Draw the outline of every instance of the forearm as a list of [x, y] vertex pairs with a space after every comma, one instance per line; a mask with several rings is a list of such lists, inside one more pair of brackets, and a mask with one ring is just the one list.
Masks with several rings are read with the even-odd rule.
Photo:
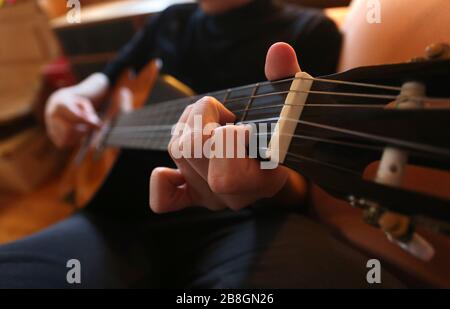
[[108, 78], [105, 74], [101, 73], [94, 73], [76, 85], [69, 87], [61, 89], [60, 91], [69, 91], [76, 95], [83, 97], [91, 101], [94, 107], [98, 108], [101, 103], [107, 94], [110, 87], [110, 83]]

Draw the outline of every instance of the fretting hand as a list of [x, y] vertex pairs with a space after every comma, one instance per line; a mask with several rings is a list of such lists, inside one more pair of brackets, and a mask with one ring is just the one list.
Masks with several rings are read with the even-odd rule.
[[[196, 143], [195, 139], [200, 137], [202, 146], [209, 139], [213, 139], [217, 136], [226, 136], [226, 131], [236, 134], [246, 128], [235, 125], [224, 125], [235, 121], [235, 116], [218, 101], [210, 97], [205, 97], [186, 108], [179, 120], [178, 126], [186, 126], [190, 129], [194, 129], [194, 118], [200, 115], [204, 126], [217, 122], [220, 126], [198, 135], [193, 134], [191, 130], [184, 130], [181, 134], [173, 136], [169, 146], [169, 152], [177, 165], [178, 169], [172, 169], [161, 167], [154, 170], [151, 176], [150, 185], [150, 206], [155, 213], [162, 213], [180, 210], [192, 206], [202, 206], [212, 210], [218, 210], [226, 208], [238, 210], [264, 198], [271, 198], [275, 201], [285, 204], [299, 203], [304, 197], [306, 189], [306, 183], [303, 177], [291, 170], [282, 166], [269, 170], [261, 169], [259, 160], [247, 158], [192, 158], [183, 154], [180, 158], [176, 150], [185, 142]], [[289, 77], [300, 71], [295, 52], [288, 44], [278, 43], [271, 47], [267, 56], [265, 72], [268, 79], [273, 80]], [[225, 139], [223, 147], [227, 147]]]

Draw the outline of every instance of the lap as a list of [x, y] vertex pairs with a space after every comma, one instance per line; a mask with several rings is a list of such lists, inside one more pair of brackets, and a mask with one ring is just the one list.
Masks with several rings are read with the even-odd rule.
[[[118, 288], [130, 286], [141, 282], [145, 276], [151, 276], [152, 270], [150, 257], [142, 250], [140, 236], [136, 231], [117, 221], [109, 219], [107, 220], [82, 212], [28, 238], [9, 244], [0, 246], [0, 288]], [[81, 267], [81, 284], [73, 285], [68, 283], [66, 278], [68, 270], [67, 262], [74, 259], [80, 261]]]
[[[0, 247], [0, 287], [126, 287], [141, 286], [148, 287], [261, 288], [307, 288], [366, 287], [366, 263], [369, 258], [354, 250], [331, 236], [323, 227], [301, 214], [268, 208], [259, 208], [237, 214], [230, 212], [219, 213], [191, 212], [152, 218], [144, 224], [122, 223], [118, 218], [104, 217], [84, 211], [38, 234], [18, 242]], [[66, 264], [69, 259], [79, 259], [82, 267], [82, 284], [78, 286], [69, 285], [66, 280], [67, 269]], [[383, 287], [402, 287], [399, 283], [387, 272], [382, 271]]]
[[185, 224], [166, 224], [161, 227], [150, 227], [151, 233], [155, 236], [164, 252], [168, 281], [167, 286], [202, 288], [327, 288], [366, 288], [370, 287], [387, 288], [399, 288], [404, 286], [386, 270], [382, 269], [382, 284], [372, 286], [367, 283], [366, 276], [369, 270], [366, 266], [370, 258], [332, 236], [323, 226], [302, 214], [269, 207], [261, 207], [240, 216], [230, 213], [229, 217], [208, 215], [194, 223], [186, 219]]

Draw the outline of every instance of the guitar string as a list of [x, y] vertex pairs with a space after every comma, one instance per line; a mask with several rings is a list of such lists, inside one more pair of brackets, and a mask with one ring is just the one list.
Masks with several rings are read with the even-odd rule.
[[[363, 177], [363, 173], [352, 169], [350, 169], [326, 162], [309, 157], [292, 153], [288, 151], [286, 157], [289, 158], [288, 160], [300, 163], [307, 161], [338, 170], [340, 170], [353, 175], [359, 178]], [[435, 225], [448, 227], [448, 222], [441, 223], [440, 221], [434, 221], [433, 224]], [[431, 227], [427, 224], [427, 220], [424, 222], [417, 221], [416, 223], [420, 224], [422, 226], [427, 227], [425, 226]], [[400, 185], [399, 189], [403, 189], [409, 191], [414, 191], [407, 188], [402, 188]], [[420, 218], [420, 214], [414, 215], [415, 219]], [[445, 232], [448, 233], [450, 230], [447, 229]], [[371, 182], [373, 182], [373, 180], [366, 179]], [[430, 196], [434, 196], [432, 193]], [[435, 219], [437, 218], [432, 217]], [[425, 225], [422, 224], [425, 223]]]
[[316, 163], [320, 165], [326, 166], [326, 167], [335, 169], [343, 171], [351, 174], [355, 176], [361, 177], [362, 176], [361, 172], [360, 172], [337, 165], [312, 158], [305, 156], [288, 152], [285, 154], [290, 157], [292, 157], [300, 161], [301, 163], [301, 160]]
[[[277, 81], [262, 83], [239, 87], [231, 89], [209, 93], [203, 95], [199, 95], [192, 97], [195, 98], [211, 95], [214, 96], [224, 95], [228, 92], [234, 91], [236, 92], [242, 90], [242, 89], [269, 86], [282, 83], [290, 82], [297, 79], [315, 81], [325, 83], [341, 84], [348, 85], [365, 87], [378, 89], [382, 89], [394, 91], [401, 91], [401, 87], [396, 87], [384, 85], [361, 83], [326, 79], [318, 78], [314, 78], [296, 77], [298, 78], [293, 78]], [[378, 95], [359, 93], [348, 93], [317, 91], [318, 92], [312, 91], [310, 93], [320, 94], [339, 95], [359, 96], [384, 99], [397, 99], [399, 96], [387, 95]], [[242, 97], [225, 101], [223, 104], [233, 103], [235, 101], [247, 100], [270, 95], [277, 95], [289, 93], [289, 91], [282, 92], [274, 92], [265, 94], [250, 96]], [[441, 102], [450, 100], [450, 98], [441, 98], [422, 96], [424, 97], [414, 97], [414, 99], [432, 101], [436, 101]], [[188, 98], [183, 98], [173, 101], [184, 100]]]
[[[231, 103], [248, 99], [254, 99], [273, 96], [277, 96], [292, 93], [299, 93], [323, 95], [356, 97], [361, 98], [383, 99], [388, 100], [395, 100], [399, 98], [398, 96], [386, 95], [380, 95], [344, 92], [309, 91], [288, 90], [290, 91], [276, 92], [259, 95], [251, 96], [243, 98], [233, 99], [233, 101], [229, 100], [223, 103], [225, 107]], [[130, 121], [138, 119], [147, 120], [150, 119], [145, 119], [149, 114], [156, 117], [161, 115], [154, 115], [154, 111], [156, 105], [148, 106], [147, 113], [142, 113], [145, 111], [141, 109], [138, 113], [126, 114], [121, 115]], [[325, 107], [323, 106], [342, 108], [370, 108], [371, 104], [308, 104], [308, 106], [315, 107]], [[438, 98], [424, 97], [410, 96], [409, 99], [414, 100], [426, 101], [428, 102], [435, 101], [433, 102], [440, 101], [445, 102], [447, 98]], [[180, 112], [187, 107], [180, 103], [172, 112]], [[252, 111], [254, 107], [240, 110], [234, 112], [245, 110]], [[380, 105], [376, 105], [377, 108], [381, 108], [384, 106]], [[449, 109], [444, 107], [439, 107], [437, 108]], [[169, 105], [164, 108], [167, 110]], [[255, 108], [261, 109], [261, 107], [257, 107]], [[423, 107], [426, 109], [431, 107]]]
[[[319, 160], [305, 156], [288, 152], [287, 151], [287, 156], [293, 157], [300, 160], [306, 160], [312, 162], [329, 167], [347, 172], [359, 177], [361, 177], [361, 172], [355, 171], [356, 170], [346, 168], [333, 164]], [[266, 147], [262, 147], [259, 149], [264, 150], [268, 150], [268, 148]]]
[[[323, 143], [349, 147], [350, 148], [356, 148], [368, 150], [378, 152], [384, 151], [385, 147], [359, 143], [341, 141], [324, 138], [313, 136], [298, 134], [291, 134], [293, 135], [286, 134], [282, 134], [282, 136], [289, 136], [295, 139], [302, 140], [310, 140], [319, 142]], [[428, 157], [419, 152], [415, 151], [409, 151], [409, 154], [414, 156], [421, 157]], [[265, 133], [259, 133], [255, 135], [273, 135], [272, 131]], [[302, 145], [294, 143], [290, 145], [297, 146]]]
[[297, 77], [299, 78], [294, 78], [291, 80], [295, 80], [299, 79], [303, 80], [316, 81], [324, 83], [340, 84], [361, 87], [372, 88], [388, 90], [395, 91], [401, 91], [402, 88], [400, 87], [385, 85], [370, 83], [351, 82], [347, 81], [336, 80], [321, 78], [317, 78], [311, 77], [313, 78], [305, 77]]
[[[291, 104], [286, 103], [282, 104], [278, 104], [263, 106], [253, 107], [249, 109], [230, 110], [234, 113], [240, 113], [246, 110], [248, 111], [267, 110], [285, 106], [308, 107], [318, 107], [341, 108], [356, 108], [365, 109], [363, 108], [372, 109], [386, 109], [386, 105], [378, 104], [320, 104]], [[121, 132], [125, 132], [127, 133], [135, 131], [147, 131], [151, 132], [152, 130], [157, 131], [163, 129], [167, 127], [171, 127], [176, 124], [170, 125], [122, 125], [118, 124], [112, 129], [110, 133], [117, 134]], [[439, 108], [429, 108], [425, 107], [420, 110], [427, 109], [435, 110]], [[147, 118], [144, 120], [152, 120]]]
[[[249, 109], [230, 110], [234, 113], [240, 113], [246, 110], [248, 111], [267, 110], [285, 106], [310, 107], [324, 107], [347, 108], [384, 108], [386, 105], [372, 105], [342, 104], [336, 105], [338, 104], [292, 104], [287, 103], [283, 104], [279, 104], [264, 106], [253, 107]], [[172, 126], [176, 124], [170, 125], [134, 125], [136, 126], [130, 125], [120, 125], [120, 124], [111, 129], [111, 133], [126, 132], [141, 131], [147, 128], [152, 128], [149, 130], [160, 130], [160, 127], [164, 129], [168, 126], [172, 127]], [[145, 118], [147, 121], [152, 119]]]
[[261, 87], [291, 82], [297, 80], [303, 80], [314, 81], [324, 83], [347, 85], [359, 87], [373, 88], [377, 89], [381, 89], [393, 91], [401, 91], [401, 87], [380, 84], [370, 83], [366, 83], [346, 81], [322, 78], [306, 77], [296, 77], [284, 79], [273, 81], [269, 81], [242, 86], [231, 89], [219, 91], [217, 93], [221, 92], [225, 92], [231, 90], [243, 90], [256, 87], [258, 85]]
[[[323, 138], [311, 135], [294, 134], [290, 135], [284, 133], [283, 136], [289, 136], [293, 138], [292, 146], [297, 146], [302, 144], [294, 144], [298, 140], [310, 140], [333, 145], [344, 146], [355, 149], [355, 148], [373, 151], [381, 153], [385, 148], [382, 146], [378, 146], [360, 143], [351, 142], [347, 142]], [[124, 143], [128, 146], [128, 145], [132, 144], [136, 147], [146, 142], [151, 141], [154, 145], [153, 141], [157, 138], [162, 145], [162, 148], [165, 149], [169, 142], [173, 134], [167, 134], [167, 130], [165, 128], [164, 131], [161, 131], [163, 134], [156, 137], [154, 136], [149, 139], [148, 132], [144, 131], [135, 133], [130, 139], [129, 135], [126, 140], [121, 139], [120, 136], [115, 136], [110, 139], [109, 144], [119, 146]], [[433, 158], [433, 157], [415, 150], [409, 150], [409, 154], [418, 157], [429, 158]], [[268, 132], [264, 133], [256, 133], [255, 136], [268, 136], [273, 135], [273, 132]]]
[[[367, 104], [288, 104], [286, 103], [284, 104], [268, 105], [252, 107], [248, 109], [244, 108], [235, 110], [230, 108], [229, 110], [234, 113], [239, 113], [245, 111], [249, 112], [259, 110], [270, 109], [278, 107], [289, 106], [297, 106], [320, 107], [343, 108], [384, 108], [386, 105], [379, 104], [375, 105]], [[135, 115], [122, 114], [119, 120], [129, 122], [135, 122], [139, 120], [149, 122], [156, 118], [160, 118], [161, 116], [151, 112], [151, 109], [145, 114], [139, 113]], [[177, 113], [177, 116], [181, 115], [181, 112], [187, 107], [180, 105], [179, 107], [171, 109], [171, 113]], [[119, 121], [115, 126], [118, 127], [122, 127]], [[125, 126], [130, 126], [129, 124]]]
[[257, 123], [264, 122], [278, 121], [280, 119], [287, 121], [295, 122], [299, 124], [315, 127], [327, 130], [334, 132], [344, 133], [344, 134], [357, 136], [366, 139], [408, 148], [430, 153], [433, 153], [437, 155], [450, 157], [450, 150], [425, 144], [413, 142], [402, 140], [395, 138], [387, 137], [374, 134], [366, 133], [334, 126], [326, 125], [320, 123], [308, 121], [277, 117], [272, 117], [274, 118], [270, 118], [248, 121], [243, 121], [237, 124]]
[[[309, 157], [289, 152], [287, 152], [286, 156], [287, 160], [295, 162], [302, 164], [306, 161], [315, 163], [319, 165], [338, 170], [345, 172], [359, 178], [363, 178], [363, 173], [357, 171], [319, 160]], [[446, 222], [439, 221], [439, 218], [433, 217], [432, 218], [428, 216], [422, 217], [419, 213], [413, 216], [416, 224], [421, 226], [425, 228], [431, 228], [441, 233], [450, 234], [449, 224]], [[403, 188], [409, 191], [408, 188]], [[373, 182], [373, 180], [369, 180], [369, 181]]]
[[294, 78], [281, 79], [281, 80], [261, 82], [243, 86], [239, 86], [234, 88], [212, 92], [207, 93], [203, 95], [193, 96], [195, 97], [211, 95], [223, 95], [228, 92], [235, 91], [235, 92], [258, 87], [263, 87], [277, 85], [285, 83], [289, 83], [296, 80], [305, 80], [318, 82], [325, 83], [354, 86], [386, 90], [395, 91], [399, 92], [403, 88], [394, 86], [380, 84], [368, 83], [355, 82], [336, 80], [323, 78], [305, 77], [292, 77]]
[[385, 99], [389, 100], [393, 100], [398, 99], [398, 96], [390, 95], [380, 95], [370, 94], [343, 92], [314, 91], [312, 90], [307, 91], [295, 90], [290, 90], [288, 91], [284, 91], [268, 93], [266, 94], [256, 95], [228, 100], [224, 104], [224, 105], [244, 100], [254, 99], [272, 96], [281, 95], [292, 93], [316, 94], [322, 95], [341, 96], [348, 96], [364, 98]]
[[[277, 81], [261, 83], [245, 86], [235, 88], [211, 93], [208, 95], [218, 96], [220, 94], [226, 97], [232, 91], [236, 91], [248, 88], [263, 87], [267, 85], [271, 85], [289, 82], [297, 79], [308, 80], [325, 83], [341, 84], [364, 87], [383, 89], [394, 91], [398, 91], [402, 88], [385, 85], [351, 82], [328, 79], [318, 78], [297, 77]], [[154, 107], [163, 103], [160, 107], [164, 106], [167, 109], [177, 103], [185, 103], [186, 98], [166, 102], [162, 102], [140, 109], [138, 114], [132, 113], [135, 120], [136, 119], [141, 119], [153, 112]], [[320, 94], [337, 95], [360, 97], [366, 97], [382, 99], [388, 99], [393, 100], [398, 99], [398, 96], [378, 95], [359, 93], [347, 93], [315, 91], [310, 93]], [[271, 93], [259, 95], [243, 97], [230, 100], [225, 100], [224, 105], [226, 105], [235, 101], [252, 100], [259, 97], [274, 95], [280, 95], [280, 92], [276, 93]], [[448, 102], [448, 98], [417, 97], [416, 97], [414, 99], [418, 100], [425, 100], [428, 102]], [[197, 99], [201, 98], [201, 94], [192, 98], [189, 103], [193, 103]], [[185, 108], [184, 104], [177, 104], [178, 109], [180, 110]], [[128, 113], [128, 120], [132, 119]]]
[[[439, 155], [450, 156], [450, 151], [439, 147], [430, 146], [430, 145], [412, 142], [401, 140], [394, 138], [386, 137], [373, 134], [360, 132], [343, 128], [326, 125], [314, 122], [284, 118], [284, 120], [299, 123], [304, 125], [316, 127], [324, 129], [335, 132], [343, 133], [349, 135], [353, 135], [361, 137], [367, 139], [385, 143], [409, 148], [424, 152], [433, 153]], [[281, 118], [279, 117], [272, 117], [274, 118], [269, 118], [250, 121], [244, 121], [237, 124], [246, 124], [277, 121]]]
[[[402, 87], [393, 86], [380, 84], [370, 83], [353, 82], [347, 81], [328, 79], [323, 78], [305, 77], [295, 77], [293, 78], [284, 79], [276, 81], [270, 81], [244, 86], [233, 88], [233, 90], [242, 90], [255, 87], [258, 85], [263, 87], [283, 83], [291, 82], [297, 80], [305, 80], [317, 82], [334, 84], [343, 85], [347, 85], [359, 87], [371, 88], [385, 90], [400, 92], [402, 89]], [[220, 91], [216, 93], [225, 92], [232, 89]]]
[[[261, 98], [270, 96], [281, 95], [292, 93], [319, 94], [317, 95], [343, 96], [356, 97], [363, 98], [382, 99], [391, 100], [395, 100], [399, 99], [399, 95], [387, 95], [367, 94], [363, 93], [341, 92], [319, 91], [312, 91], [314, 90], [306, 91], [294, 90], [285, 91], [275, 92], [270, 93], [239, 98], [228, 100], [223, 105], [239, 101], [253, 99]], [[422, 96], [401, 96], [402, 99], [407, 98], [414, 100], [417, 100], [431, 102], [446, 102], [450, 101], [450, 98], [441, 98]]]
[[[310, 135], [292, 134], [293, 135], [283, 134], [283, 136], [288, 136], [302, 140], [307, 140], [316, 141], [324, 143], [345, 146], [352, 148], [358, 148], [375, 151], [381, 152], [385, 149], [382, 147], [365, 144], [340, 141], [323, 138], [318, 137]], [[129, 139], [130, 142], [133, 142], [137, 140], [141, 140], [146, 138], [146, 135], [134, 135], [133, 139]], [[259, 133], [253, 134], [256, 136], [269, 136], [274, 134], [271, 132], [266, 132], [264, 133]], [[162, 136], [167, 138], [172, 137], [171, 133], [170, 135], [166, 135]], [[145, 131], [139, 133], [146, 133]]]
[[[154, 137], [148, 140], [148, 136], [134, 136], [132, 139], [128, 138], [125, 140], [114, 138], [110, 139], [108, 143], [109, 146], [115, 146], [124, 148], [128, 148], [162, 150], [167, 150], [171, 136], [170, 135]], [[315, 137], [316, 136], [300, 135], [294, 134], [293, 136], [292, 146], [301, 146], [302, 144], [295, 143], [298, 141], [305, 140], [310, 140], [317, 141], [322, 143], [349, 147], [351, 149], [361, 149], [373, 151], [380, 153], [384, 150], [383, 146], [379, 147], [365, 144], [338, 141]], [[407, 150], [412, 156], [424, 158], [434, 159], [436, 158], [428, 153], [424, 153], [419, 150]]]
[[[398, 96], [388, 95], [380, 95], [359, 93], [345, 92], [308, 91], [301, 91], [291, 90], [293, 91], [277, 92], [234, 99], [223, 102], [229, 104], [238, 101], [242, 101], [246, 99], [252, 99], [283, 94], [287, 94], [291, 92], [304, 93], [309, 93], [334, 96], [349, 96], [393, 100], [398, 99]], [[288, 82], [299, 79], [304, 80], [310, 80], [319, 82], [348, 85], [384, 89], [393, 91], [397, 91], [401, 90], [401, 87], [395, 87], [383, 85], [341, 81], [319, 78], [296, 77], [294, 78], [286, 79], [273, 82], [269, 82], [235, 88], [233, 91], [241, 89], [256, 87], [262, 85], [271, 85]], [[333, 108], [374, 108], [375, 105], [347, 104], [308, 104], [308, 107], [323, 107], [325, 106]], [[287, 104], [279, 104], [279, 105], [253, 107], [246, 111], [256, 110], [260, 110], [283, 106]], [[428, 100], [437, 98], [415, 97], [414, 99]], [[177, 107], [180, 111], [186, 107], [182, 104], [178, 104]], [[136, 128], [142, 126], [133, 126], [133, 130], [140, 130], [142, 133], [142, 129]], [[160, 116], [153, 113], [151, 118], [146, 118], [146, 120]], [[181, 99], [170, 102], [173, 104], [186, 99]], [[384, 108], [384, 105], [377, 105], [375, 108]], [[229, 89], [221, 93], [228, 93], [233, 90]], [[112, 131], [111, 134], [118, 134], [118, 131]], [[243, 109], [239, 110], [233, 112], [237, 113], [243, 111]], [[168, 101], [163, 106], [169, 107]], [[121, 128], [121, 126], [117, 126], [114, 130]], [[152, 111], [150, 107], [155, 107], [154, 106], [149, 106], [149, 110]], [[438, 98], [440, 100], [445, 100], [441, 98]], [[158, 130], [162, 130], [160, 126]], [[124, 116], [131, 116], [129, 114]], [[125, 119], [129, 121], [131, 119]]]
[[[382, 89], [394, 91], [399, 91], [402, 89], [399, 87], [394, 87], [386, 85], [373, 84], [365, 83], [352, 82], [342, 81], [320, 78], [293, 77], [295, 78], [292, 78], [275, 81], [269, 82], [271, 81], [244, 86], [234, 88], [215, 92], [208, 93], [204, 95], [199, 95], [192, 97], [192, 101], [196, 100], [204, 96], [210, 95], [216, 97], [221, 96], [225, 97], [234, 90], [234, 92], [241, 91], [247, 89], [251, 89], [257, 87], [271, 86], [291, 82], [298, 79], [305, 80], [309, 80], [316, 81], [321, 83], [325, 83], [340, 84], [371, 88]], [[181, 101], [184, 101], [188, 98], [181, 98], [183, 99], [174, 100], [167, 102], [159, 102], [165, 105], [170, 105], [178, 103]], [[252, 99], [249, 97], [244, 97], [240, 100], [248, 99]], [[223, 102], [225, 106], [229, 102]], [[145, 112], [142, 109], [141, 112]]]

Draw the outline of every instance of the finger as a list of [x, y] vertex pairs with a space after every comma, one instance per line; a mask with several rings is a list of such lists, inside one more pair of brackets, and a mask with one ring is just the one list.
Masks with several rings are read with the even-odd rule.
[[182, 150], [180, 146], [180, 139], [184, 132], [186, 128], [186, 122], [192, 109], [192, 104], [185, 108], [181, 116], [176, 124], [172, 128], [171, 137], [168, 146], [168, 152], [171, 157], [174, 161], [182, 159], [183, 155], [182, 154]]
[[234, 122], [236, 118], [234, 114], [230, 111], [221, 103], [216, 99], [207, 95], [193, 104], [191, 112], [186, 122], [190, 128], [194, 129], [195, 120], [201, 118], [196, 118], [196, 116], [201, 116], [203, 126], [202, 127], [209, 123], [217, 123], [221, 125]]
[[[183, 149], [183, 156], [199, 175], [207, 182], [208, 166], [208, 161], [205, 157], [203, 151], [203, 145], [211, 136], [213, 130], [221, 124], [232, 123], [235, 119], [235, 115], [223, 106], [219, 101], [212, 97], [204, 97], [194, 104], [186, 122], [187, 122], [187, 130], [185, 131], [180, 139], [180, 145]], [[185, 148], [189, 146], [189, 150]]]
[[286, 168], [281, 166], [275, 169], [267, 170], [260, 169], [260, 162], [255, 159], [247, 159], [215, 159], [210, 162], [210, 169], [208, 181], [213, 192], [220, 194], [237, 195], [242, 194], [259, 193], [261, 198], [266, 198], [273, 197], [284, 185], [287, 179]]
[[90, 102], [81, 98], [73, 104], [63, 104], [59, 105], [57, 109], [55, 114], [57, 117], [61, 117], [72, 123], [82, 123], [94, 128], [97, 128], [101, 126], [101, 122], [95, 110]]
[[187, 185], [183, 176], [179, 170], [160, 167], [153, 170], [150, 181], [150, 196], [149, 201], [151, 209], [156, 213], [164, 213], [176, 211], [186, 208], [192, 205], [192, 200]]
[[81, 115], [83, 115], [85, 120], [87, 120], [87, 124], [97, 128], [101, 126], [101, 121], [95, 109], [90, 101], [83, 98], [75, 103], [75, 107], [80, 111]]
[[301, 71], [296, 54], [295, 50], [289, 45], [285, 43], [277, 43], [272, 45], [267, 53], [265, 69], [265, 73], [268, 80], [275, 80], [292, 77], [297, 73]]
[[119, 102], [120, 110], [124, 113], [130, 113], [133, 109], [133, 95], [130, 89], [125, 87], [121, 87], [119, 91]]
[[[217, 151], [217, 145], [221, 143], [225, 145], [222, 156], [215, 156], [210, 159], [208, 170], [208, 183], [213, 192], [220, 194], [246, 194], [259, 192], [262, 197], [271, 197], [282, 188], [287, 179], [287, 175], [286, 170], [280, 167], [270, 170], [262, 169], [260, 161], [245, 156], [245, 148], [248, 137], [248, 127], [233, 125], [216, 129], [214, 135], [214, 142]], [[228, 148], [232, 147], [231, 152]]]
[[173, 128], [172, 133], [172, 138], [170, 139], [175, 139], [180, 137], [183, 133], [185, 129], [186, 123], [187, 120], [191, 112], [193, 105], [191, 104], [185, 108], [182, 114], [177, 122]]
[[69, 147], [77, 145], [86, 134], [86, 129], [82, 127], [75, 126], [71, 123], [67, 123], [65, 119], [56, 118], [52, 123], [49, 129], [50, 136], [57, 147], [62, 148]]
[[224, 209], [225, 205], [219, 200], [211, 190], [207, 182], [193, 167], [187, 160], [176, 160], [175, 162], [178, 168], [181, 172], [188, 185], [189, 183], [189, 191], [194, 205], [202, 206], [214, 211]]

